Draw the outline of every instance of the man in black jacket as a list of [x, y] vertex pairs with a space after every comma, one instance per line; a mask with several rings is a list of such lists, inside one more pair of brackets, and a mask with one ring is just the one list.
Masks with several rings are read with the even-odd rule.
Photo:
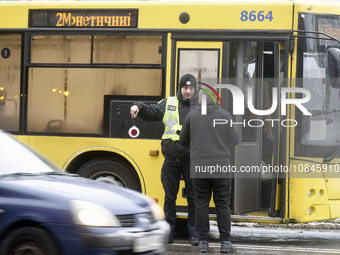
[[229, 112], [221, 108], [211, 99], [210, 95], [215, 95], [211, 90], [209, 95], [202, 91], [200, 93], [200, 103], [204, 93], [207, 99], [206, 115], [201, 114], [202, 104], [188, 114], [184, 121], [180, 137], [181, 145], [191, 147], [191, 174], [195, 195], [196, 217], [196, 226], [200, 241], [199, 244], [201, 253], [207, 253], [209, 245], [209, 204], [212, 193], [217, 213], [217, 220], [221, 243], [221, 252], [226, 253], [235, 252], [236, 248], [230, 242], [231, 221], [230, 208], [230, 195], [231, 191], [230, 182], [230, 155], [229, 145], [236, 145], [239, 141], [239, 135], [235, 127], [230, 125], [232, 118]]
[[136, 102], [130, 109], [132, 119], [138, 114], [142, 119], [152, 121], [162, 120], [165, 126], [165, 130], [162, 139], [162, 153], [165, 157], [161, 172], [161, 179], [165, 194], [164, 209], [165, 217], [171, 228], [171, 231], [168, 243], [173, 243], [173, 235], [175, 227], [176, 215], [176, 200], [179, 189], [180, 179], [182, 174], [185, 184], [188, 206], [188, 218], [187, 223], [190, 240], [192, 245], [198, 245], [198, 238], [195, 223], [195, 213], [194, 196], [190, 174], [190, 148], [181, 146], [179, 140], [179, 134], [181, 130], [183, 121], [190, 110], [190, 106], [198, 104], [198, 93], [196, 89], [196, 78], [190, 74], [186, 74], [180, 79], [179, 90], [175, 97], [170, 97], [160, 101], [158, 104], [147, 105], [141, 102]]

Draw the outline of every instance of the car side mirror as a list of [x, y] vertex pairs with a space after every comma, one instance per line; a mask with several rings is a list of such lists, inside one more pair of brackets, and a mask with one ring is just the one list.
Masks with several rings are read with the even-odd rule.
[[331, 48], [327, 49], [328, 69], [328, 76], [330, 79], [330, 86], [333, 88], [340, 88], [340, 49], [336, 48]]

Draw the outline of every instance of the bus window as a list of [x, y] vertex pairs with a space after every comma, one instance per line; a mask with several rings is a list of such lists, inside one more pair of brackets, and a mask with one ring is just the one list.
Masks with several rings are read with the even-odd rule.
[[113, 36], [101, 35], [99, 36], [94, 36], [93, 63], [134, 63], [139, 64], [143, 63], [156, 64], [161, 64], [161, 54], [158, 53], [159, 49], [162, 45], [162, 36], [129, 36], [115, 35]]
[[31, 63], [91, 63], [91, 36], [87, 35], [36, 35], [31, 37]]
[[179, 73], [178, 77], [180, 78], [185, 74], [189, 73], [198, 78], [198, 79], [205, 78], [218, 78], [219, 59], [220, 49], [214, 49], [208, 50], [204, 49], [200, 50], [186, 49], [181, 49], [179, 52]]
[[0, 49], [1, 53], [0, 62], [0, 128], [9, 131], [19, 131], [19, 118], [20, 96], [20, 83], [21, 61], [21, 35], [15, 34], [4, 34], [0, 36]]
[[[31, 35], [31, 64], [28, 70], [27, 122], [27, 132], [36, 132], [68, 133], [91, 134], [103, 134], [104, 95], [143, 97], [144, 96], [159, 97], [163, 95], [161, 60], [162, 56], [159, 51], [162, 45], [162, 36], [158, 35], [143, 36], [99, 35]], [[52, 64], [54, 67], [45, 67]], [[105, 63], [105, 68], [101, 65]], [[69, 67], [70, 63], [74, 66]]]
[[99, 35], [93, 36], [93, 50], [92, 47], [92, 35], [37, 35], [31, 37], [32, 50], [31, 53], [31, 62], [34, 63], [124, 63], [129, 64], [138, 63], [161, 64], [161, 55], [158, 51], [162, 44], [162, 36], [131, 36], [113, 35], [115, 36]]
[[29, 68], [28, 101], [27, 132], [51, 132], [74, 133], [82, 133], [101, 134], [103, 131], [103, 119], [104, 95], [145, 96], [160, 96], [162, 92], [162, 72], [158, 69], [116, 69], [90, 68]]
[[[300, 125], [297, 126], [298, 141], [295, 146], [295, 154], [299, 156], [317, 157], [321, 157], [325, 158], [338, 148], [340, 144], [339, 140], [340, 134], [339, 130], [340, 120], [339, 110], [340, 112], [339, 89], [332, 87], [327, 75], [327, 48], [340, 48], [340, 43], [333, 40], [327, 40], [323, 38], [314, 39], [310, 38], [302, 38], [297, 41], [300, 51], [298, 60], [300, 64], [297, 73], [297, 84], [311, 92], [311, 99], [303, 105], [312, 115], [304, 115], [298, 110], [297, 115]], [[339, 38], [339, 35], [331, 33], [333, 28], [337, 31], [340, 22], [339, 18], [335, 19], [334, 17], [327, 19], [327, 17], [321, 15], [314, 18], [310, 15], [301, 15], [300, 21], [300, 26], [305, 26], [304, 29], [312, 29], [313, 26], [322, 31], [327, 23], [327, 32]], [[335, 157], [340, 157], [338, 153]]]

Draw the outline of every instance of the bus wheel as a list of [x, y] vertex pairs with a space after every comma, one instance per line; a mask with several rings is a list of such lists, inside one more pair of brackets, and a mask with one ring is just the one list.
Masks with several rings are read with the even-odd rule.
[[81, 167], [78, 173], [80, 176], [95, 180], [135, 190], [141, 192], [141, 187], [137, 175], [133, 173], [133, 170], [129, 166], [122, 162], [110, 159], [96, 159], [90, 161]]
[[56, 255], [59, 253], [57, 248], [54, 242], [50, 236], [47, 232], [41, 229], [32, 227], [24, 227], [26, 228], [21, 228], [9, 233], [4, 239], [0, 249], [0, 253], [3, 255], [7, 255], [16, 254], [21, 255], [25, 254], [40, 255]]

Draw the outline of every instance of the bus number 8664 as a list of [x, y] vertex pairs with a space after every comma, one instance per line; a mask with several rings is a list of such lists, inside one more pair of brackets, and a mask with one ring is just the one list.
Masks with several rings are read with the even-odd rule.
[[257, 13], [256, 11], [252, 11], [248, 13], [247, 11], [242, 11], [241, 14], [241, 21], [245, 22], [246, 21], [252, 21], [252, 22], [257, 20], [258, 21], [262, 21], [260, 22], [267, 20], [272, 21], [273, 17], [272, 15], [272, 11], [270, 11], [265, 15], [264, 11], [260, 11]]

